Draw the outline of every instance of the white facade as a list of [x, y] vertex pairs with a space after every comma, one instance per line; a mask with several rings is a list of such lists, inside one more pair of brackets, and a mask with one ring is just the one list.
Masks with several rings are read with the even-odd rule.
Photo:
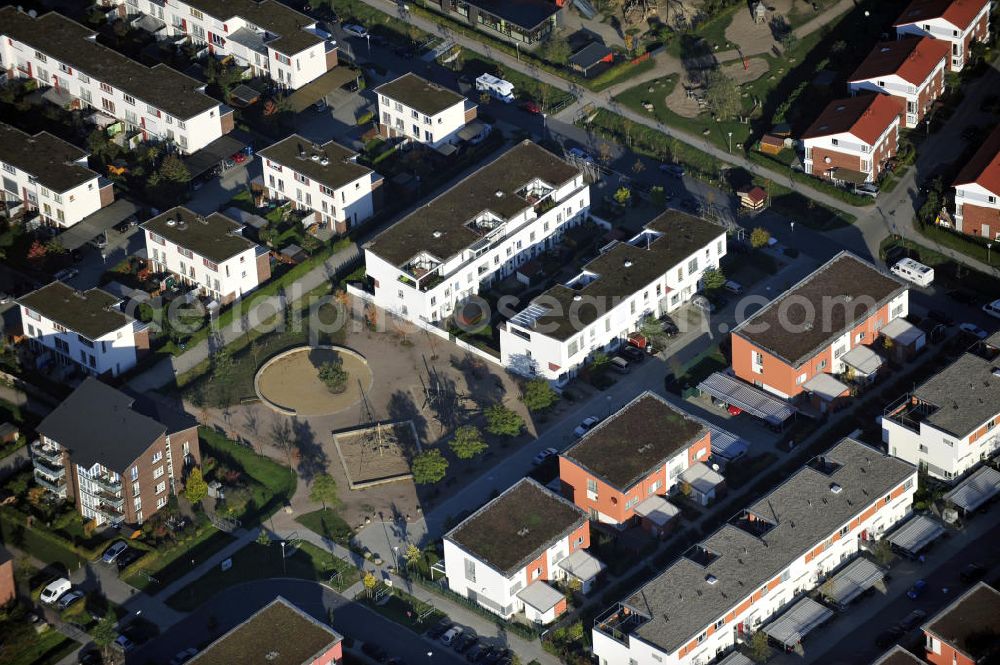
[[[0, 161], [0, 166], [5, 200], [12, 203], [21, 202], [29, 208], [37, 210], [47, 223], [64, 228], [73, 226], [108, 203], [113, 199], [112, 183], [103, 181], [95, 171], [92, 179], [62, 191], [56, 191], [44, 185], [45, 175], [32, 173], [6, 161]], [[86, 168], [86, 156], [77, 163]], [[102, 189], [105, 195], [102, 201]]]
[[[848, 83], [850, 94], [854, 95], [860, 92], [872, 92], [886, 94], [903, 99], [905, 103], [905, 116], [904, 127], [911, 128], [918, 126], [919, 120], [927, 109], [920, 109], [920, 94], [926, 94], [928, 106], [941, 96], [944, 91], [944, 83], [943, 74], [946, 69], [946, 60], [942, 59], [920, 85], [914, 85], [897, 74], [893, 74], [852, 81]], [[939, 85], [933, 85], [936, 78]]]
[[813, 151], [825, 151], [838, 153], [853, 161], [857, 159], [857, 164], [851, 164], [854, 170], [858, 170], [867, 176], [866, 182], [875, 182], [880, 158], [887, 158], [896, 153], [893, 147], [891, 154], [880, 154], [886, 148], [886, 142], [890, 140], [895, 147], [900, 120], [897, 116], [887, 127], [873, 144], [869, 144], [849, 132], [802, 139], [804, 154], [803, 164], [805, 173], [820, 175], [828, 168], [838, 164], [829, 164], [822, 162], [814, 164]]
[[398, 136], [404, 136], [412, 140], [435, 148], [446, 143], [456, 143], [458, 132], [466, 125], [466, 109], [467, 101], [463, 99], [451, 106], [431, 116], [426, 115], [400, 101], [392, 99], [384, 94], [378, 93], [378, 116], [380, 124]]
[[[960, 477], [1000, 449], [1000, 429], [971, 441], [969, 436], [958, 438], [943, 432], [926, 423], [920, 423], [916, 431], [884, 415], [881, 419], [883, 441], [890, 454], [913, 464], [921, 464], [927, 467], [929, 475], [950, 482]], [[1000, 408], [991, 421], [1000, 424]], [[979, 429], [987, 427], [984, 421]]]
[[[955, 186], [955, 228], [959, 231], [966, 232], [964, 220], [965, 205], [975, 206], [979, 208], [996, 211], [997, 227], [992, 227], [987, 223], [981, 223], [973, 230], [985, 238], [1000, 238], [1000, 196], [996, 193], [989, 190], [977, 182], [971, 182]], [[989, 217], [990, 213], [985, 213], [985, 217]]]
[[[985, 2], [979, 12], [966, 28], [961, 28], [942, 17], [937, 17], [910, 23], [897, 23], [896, 28], [897, 36], [901, 38], [907, 36], [927, 36], [947, 41], [951, 44], [951, 58], [950, 67], [952, 71], [961, 71], [964, 67], [967, 58], [966, 45], [972, 37], [985, 41], [989, 31], [989, 16], [990, 2]], [[985, 34], [976, 35], [976, 28], [985, 18], [986, 24]]]

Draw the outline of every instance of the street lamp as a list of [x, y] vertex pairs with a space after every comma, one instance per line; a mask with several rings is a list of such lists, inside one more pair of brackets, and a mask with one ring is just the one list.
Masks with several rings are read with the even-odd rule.
[[427, 654], [428, 662], [430, 662], [432, 657], [433, 653], [432, 651], [428, 651]]
[[286, 542], [285, 540], [280, 541], [282, 561], [283, 567], [283, 575], [287, 574], [286, 573], [285, 549]]
[[395, 544], [392, 548], [394, 555], [394, 566], [398, 574], [399, 571], [399, 565], [398, 558], [399, 546]]
[[992, 244], [992, 242], [988, 242], [986, 243], [987, 251], [987, 264], [990, 265], [991, 263], [990, 255]]
[[612, 398], [609, 394], [608, 396], [607, 394], [606, 399], [608, 410], [608, 417], [610, 417], [612, 413]]
[[732, 154], [732, 131], [728, 131], [728, 140], [729, 154]]
[[370, 39], [370, 34], [366, 34], [365, 37], [366, 39], [367, 49], [369, 57], [371, 56]]

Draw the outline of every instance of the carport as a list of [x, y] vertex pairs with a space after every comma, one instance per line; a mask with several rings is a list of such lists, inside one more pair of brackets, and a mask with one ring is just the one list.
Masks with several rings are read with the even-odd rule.
[[712, 454], [717, 456], [728, 462], [730, 462], [744, 455], [749, 450], [749, 444], [739, 437], [732, 433], [717, 427], [710, 426], [711, 440], [711, 448]]
[[924, 515], [920, 515], [912, 518], [899, 527], [887, 540], [894, 547], [904, 553], [914, 556], [944, 534], [944, 529], [936, 520]]
[[854, 560], [835, 575], [822, 587], [825, 596], [841, 609], [870, 588], [881, 583], [885, 576], [884, 571], [868, 559], [862, 557]]
[[58, 237], [60, 244], [69, 251], [75, 250], [137, 214], [139, 208], [130, 201], [120, 199], [90, 215], [61, 233]]
[[[252, 146], [253, 140], [249, 134], [241, 130], [235, 129], [230, 132], [211, 142], [203, 148], [184, 158], [183, 162], [189, 173], [192, 180], [199, 178], [218, 166], [224, 161], [238, 153], [246, 151], [248, 147]], [[253, 154], [251, 149], [247, 154]]]
[[753, 665], [753, 662], [750, 658], [738, 651], [734, 651], [717, 663], [717, 665]]
[[814, 629], [821, 625], [833, 616], [833, 612], [821, 604], [809, 598], [803, 598], [763, 629], [768, 636], [787, 650], [791, 650], [801, 643], [805, 636]]
[[698, 386], [699, 391], [740, 409], [772, 426], [780, 428], [797, 411], [793, 406], [757, 388], [721, 372], [717, 372], [704, 379]]
[[305, 85], [299, 88], [287, 98], [293, 113], [300, 113], [321, 99], [325, 99], [328, 95], [347, 83], [358, 79], [361, 73], [343, 66], [337, 66]]
[[952, 490], [946, 494], [944, 498], [956, 507], [966, 513], [976, 510], [1000, 492], [1000, 472], [988, 466], [984, 466], [975, 472], [968, 478], [960, 483]]

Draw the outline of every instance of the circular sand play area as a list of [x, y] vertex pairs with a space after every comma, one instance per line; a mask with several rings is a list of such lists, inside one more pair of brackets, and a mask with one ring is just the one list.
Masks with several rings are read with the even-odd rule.
[[[342, 347], [300, 347], [283, 352], [270, 359], [259, 369], [255, 378], [255, 388], [258, 397], [271, 408], [287, 415], [313, 416], [333, 414], [361, 402], [361, 390], [370, 391], [373, 380], [373, 376], [366, 360], [356, 352]], [[326, 362], [339, 363], [348, 374], [345, 391], [333, 394], [319, 378], [319, 368]]]

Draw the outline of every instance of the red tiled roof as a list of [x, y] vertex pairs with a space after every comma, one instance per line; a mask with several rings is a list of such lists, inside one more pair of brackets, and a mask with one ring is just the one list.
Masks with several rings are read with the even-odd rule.
[[942, 18], [962, 30], [967, 29], [979, 12], [988, 4], [990, 0], [913, 0], [895, 22], [893, 26], [900, 26], [936, 18]]
[[863, 94], [858, 96], [831, 101], [801, 137], [805, 139], [820, 137], [843, 133], [849, 133], [871, 145], [875, 143], [879, 137], [900, 113], [902, 109], [899, 100], [888, 95], [876, 94]]
[[950, 42], [925, 37], [879, 42], [848, 80], [852, 82], [870, 79], [894, 74], [915, 85], [921, 84], [941, 62], [946, 60], [950, 52]]
[[756, 186], [747, 191], [740, 192], [741, 196], [745, 197], [750, 201], [754, 203], [758, 203], [762, 202], [766, 199], [767, 195], [765, 190], [759, 186]]
[[1000, 126], [997, 126], [986, 139], [983, 144], [961, 170], [955, 180], [954, 186], [966, 184], [977, 183], [992, 193], [1000, 195]]

